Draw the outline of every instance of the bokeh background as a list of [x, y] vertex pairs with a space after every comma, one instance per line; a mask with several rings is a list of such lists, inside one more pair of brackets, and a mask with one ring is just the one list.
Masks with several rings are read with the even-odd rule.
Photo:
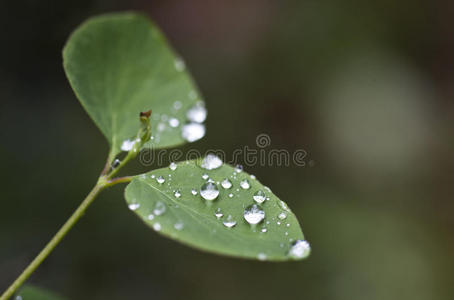
[[[104, 193], [29, 281], [73, 299], [322, 299], [454, 299], [454, 199], [453, 195], [454, 165], [454, 4], [449, 1], [352, 1], [319, 0], [281, 1], [257, 0], [229, 1], [127, 1], [85, 0], [71, 1], [1, 0], [0, 5], [0, 167], [1, 204], [0, 209], [0, 289], [4, 290], [45, 244], [78, 205], [92, 186], [104, 164], [108, 144], [79, 104], [66, 81], [62, 66], [61, 50], [70, 32], [85, 19], [99, 13], [132, 9], [144, 12], [156, 21], [185, 60], [206, 99], [209, 112], [206, 138], [185, 148], [233, 150], [246, 145], [254, 147], [257, 134], [266, 133], [271, 137], [273, 148], [293, 150], [305, 148], [312, 163], [304, 167], [247, 167], [247, 171], [254, 174], [292, 207], [314, 251], [308, 260], [292, 263], [266, 263], [226, 258], [194, 250], [155, 234], [128, 210], [122, 196], [123, 186], [117, 186]], [[137, 172], [145, 170], [137, 163], [128, 170]]]

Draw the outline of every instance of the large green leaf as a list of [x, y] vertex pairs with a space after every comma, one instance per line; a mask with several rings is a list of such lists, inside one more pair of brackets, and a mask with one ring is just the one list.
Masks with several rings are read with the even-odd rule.
[[34, 286], [28, 285], [24, 287], [23, 287], [16, 297], [15, 299], [18, 300], [63, 300], [66, 298], [63, 298], [56, 294], [52, 292], [50, 292], [41, 288], [36, 287]]
[[63, 51], [64, 69], [71, 85], [80, 102], [108, 140], [114, 154], [118, 153], [123, 142], [136, 135], [139, 125], [138, 116], [141, 111], [152, 110], [153, 138], [151, 142], [155, 148], [175, 146], [186, 142], [182, 135], [182, 127], [187, 121], [187, 111], [197, 103], [202, 104], [198, 91], [185, 68], [185, 64], [170, 48], [165, 38], [156, 26], [145, 16], [133, 13], [114, 13], [91, 18], [76, 29], [69, 39]]
[[[258, 180], [244, 172], [225, 164], [218, 168], [210, 170], [201, 167], [200, 161], [188, 161], [176, 164], [176, 169], [168, 167], [137, 176], [132, 181], [126, 188], [125, 197], [129, 207], [148, 225], [160, 233], [171, 238], [200, 249], [226, 255], [257, 259], [278, 261], [303, 258], [309, 254], [310, 248], [304, 238], [297, 219], [284, 202], [272, 193], [269, 188], [263, 186]], [[250, 205], [257, 204], [253, 197], [258, 191], [262, 191], [267, 199], [259, 205], [265, 213], [265, 219], [256, 225], [251, 225], [244, 217], [244, 212]], [[218, 197], [212, 201], [205, 200], [201, 195], [202, 185], [212, 181], [219, 191]], [[226, 177], [232, 184], [232, 188], [223, 188], [222, 182]], [[250, 189], [243, 189], [240, 183], [246, 179], [250, 184]], [[229, 221], [235, 221], [236, 225], [230, 228], [223, 224]], [[223, 216], [216, 217], [215, 213], [219, 213]], [[195, 196], [193, 190], [198, 191]]]

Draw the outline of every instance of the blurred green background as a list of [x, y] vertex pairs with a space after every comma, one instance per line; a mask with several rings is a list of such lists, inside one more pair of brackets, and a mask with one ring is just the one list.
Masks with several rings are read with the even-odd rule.
[[[247, 171], [254, 174], [292, 207], [314, 252], [308, 260], [292, 263], [265, 263], [227, 258], [200, 252], [159, 236], [148, 228], [128, 210], [122, 196], [123, 186], [117, 186], [104, 193], [29, 281], [74, 299], [272, 299], [287, 297], [294, 299], [454, 299], [453, 171], [454, 163], [454, 32], [453, 3], [446, 1], [336, 1], [332, 0], [296, 1], [245, 0], [241, 1], [118, 1], [67, 1], [1, 1], [0, 5], [0, 138], [1, 192], [0, 225], [0, 290], [4, 290], [40, 250], [78, 205], [94, 183], [104, 164], [108, 144], [79, 104], [66, 81], [61, 62], [61, 50], [70, 32], [87, 17], [104, 12], [135, 9], [144, 12], [155, 20], [184, 59], [206, 99], [209, 112], [206, 137], [185, 149], [224, 149], [228, 153], [246, 145], [254, 147], [257, 134], [266, 133], [272, 138], [272, 147], [290, 150], [305, 149], [315, 164], [305, 167], [247, 167]], [[131, 173], [146, 170], [137, 163], [129, 168]]]

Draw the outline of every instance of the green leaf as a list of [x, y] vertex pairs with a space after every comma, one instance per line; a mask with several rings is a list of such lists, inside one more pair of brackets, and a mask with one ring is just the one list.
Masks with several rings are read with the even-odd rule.
[[[76, 29], [69, 39], [63, 50], [64, 69], [72, 88], [85, 109], [106, 137], [114, 154], [119, 153], [123, 141], [135, 136], [139, 127], [139, 113], [152, 109], [153, 139], [147, 146], [158, 148], [176, 146], [185, 142], [181, 130], [187, 119], [186, 112], [197, 103], [203, 105], [197, 90], [181, 59], [173, 53], [161, 31], [145, 16], [133, 13], [114, 13], [91, 18]], [[169, 121], [172, 117], [180, 121], [177, 127], [171, 127]]]
[[28, 285], [21, 289], [22, 290], [18, 294], [15, 299], [20, 300], [18, 299], [25, 300], [62, 300], [66, 299], [59, 296], [54, 293], [31, 285]]
[[[276, 261], [305, 258], [311, 251], [307, 242], [298, 242], [297, 246], [291, 247], [296, 240], [305, 240], [298, 221], [287, 205], [256, 179], [243, 171], [239, 172], [234, 168], [225, 164], [216, 169], [208, 170], [201, 167], [200, 161], [188, 161], [177, 164], [176, 169], [166, 168], [156, 170], [135, 177], [127, 187], [125, 191], [125, 197], [129, 208], [135, 212], [147, 225], [164, 235], [193, 247], [220, 254], [247, 258]], [[250, 225], [245, 219], [243, 215], [246, 208], [256, 203], [252, 196], [259, 191], [263, 191], [269, 199], [260, 204], [265, 214], [264, 220], [256, 225]], [[201, 187], [211, 179], [219, 190], [219, 196], [213, 201], [205, 200], [200, 194]], [[232, 187], [228, 189], [222, 187], [222, 181], [226, 178], [231, 181]], [[239, 184], [246, 179], [250, 185], [250, 189], [243, 189]], [[229, 228], [222, 223], [229, 221], [236, 221], [236, 226]], [[214, 215], [219, 212], [223, 214], [219, 219]], [[192, 194], [193, 189], [197, 190], [197, 195]], [[207, 179], [202, 178], [204, 174], [209, 175]], [[163, 178], [165, 182], [157, 182]]]

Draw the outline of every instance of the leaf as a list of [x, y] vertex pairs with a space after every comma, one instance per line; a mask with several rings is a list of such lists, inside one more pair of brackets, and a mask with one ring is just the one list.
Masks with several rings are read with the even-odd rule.
[[[148, 145], [155, 148], [170, 147], [185, 143], [181, 128], [187, 121], [186, 112], [197, 103], [203, 105], [197, 90], [181, 59], [173, 53], [161, 31], [145, 16], [133, 13], [114, 13], [91, 18], [76, 29], [69, 39], [63, 50], [63, 64], [68, 79], [76, 95], [87, 112], [106, 137], [114, 154], [119, 154], [122, 143], [126, 140], [135, 136], [139, 127], [139, 113], [152, 109], [153, 139]], [[171, 127], [169, 120], [173, 120], [172, 126], [177, 125], [173, 118], [179, 121], [178, 127]]]
[[[296, 217], [282, 201], [253, 177], [244, 172], [238, 172], [231, 166], [224, 164], [217, 169], [207, 170], [200, 166], [200, 161], [188, 161], [177, 164], [175, 170], [168, 168], [159, 169], [135, 177], [126, 188], [125, 197], [129, 208], [135, 212], [147, 225], [153, 228], [161, 234], [193, 247], [203, 250], [225, 255], [265, 260], [278, 261], [303, 258], [307, 256], [310, 250], [309, 245], [305, 241], [292, 248], [292, 241], [305, 240]], [[243, 216], [245, 209], [255, 203], [252, 196], [259, 191], [263, 191], [268, 199], [261, 204], [265, 214], [264, 220], [256, 225], [250, 225]], [[214, 201], [208, 201], [201, 197], [200, 190], [202, 185], [211, 179], [221, 193]], [[231, 181], [232, 187], [228, 189], [222, 188], [222, 182], [226, 177]], [[243, 189], [239, 183], [247, 179], [250, 185], [250, 189]], [[236, 225], [231, 228], [226, 227], [222, 222], [236, 221]], [[219, 219], [214, 214], [219, 212], [223, 214]], [[208, 179], [201, 178], [205, 174], [209, 175]], [[197, 195], [192, 194], [193, 189], [197, 190]], [[164, 178], [165, 182], [157, 183]], [[233, 197], [228, 196], [233, 193]]]
[[63, 298], [53, 293], [43, 289], [30, 285], [28, 285], [21, 289], [20, 293], [16, 297], [15, 299], [20, 300], [63, 300], [66, 298]]

